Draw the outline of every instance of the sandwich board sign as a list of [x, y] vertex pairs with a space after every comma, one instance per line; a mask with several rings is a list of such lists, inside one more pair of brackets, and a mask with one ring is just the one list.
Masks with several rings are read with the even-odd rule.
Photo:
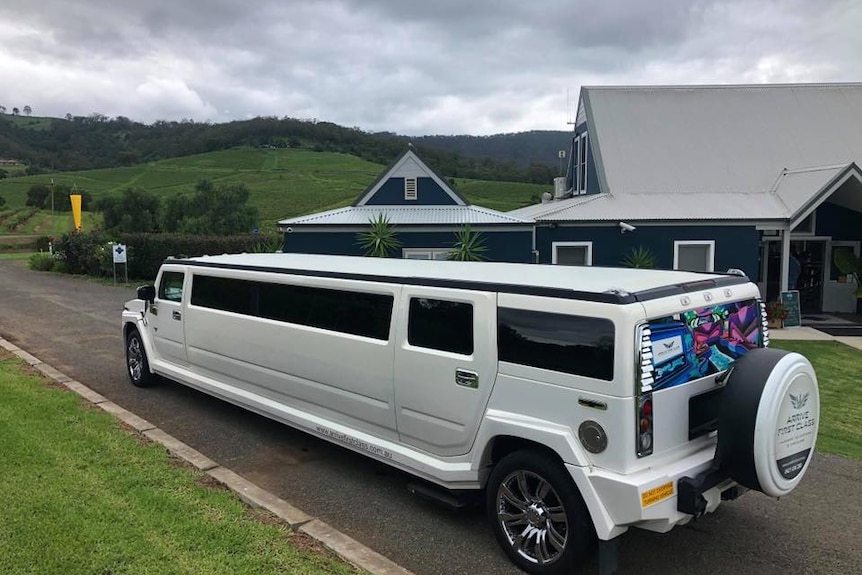
[[801, 318], [799, 294], [799, 290], [781, 291], [781, 300], [788, 312], [783, 322], [783, 327], [797, 327], [801, 326]]

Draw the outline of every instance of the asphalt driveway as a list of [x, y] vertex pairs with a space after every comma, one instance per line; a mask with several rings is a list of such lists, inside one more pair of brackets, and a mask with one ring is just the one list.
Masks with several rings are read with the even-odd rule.
[[[172, 383], [147, 390], [130, 386], [124, 371], [120, 318], [123, 302], [135, 296], [132, 289], [101, 284], [79, 278], [28, 271], [23, 262], [0, 260], [0, 335], [156, 425], [206, 455], [420, 575], [481, 574], [519, 574], [498, 549], [480, 509], [454, 510], [408, 493], [409, 476], [357, 454]], [[818, 453], [802, 485], [792, 495], [777, 502], [755, 492], [720, 507], [717, 513], [667, 534], [655, 534], [634, 530], [622, 537], [619, 574], [704, 574], [781, 575], [862, 573], [862, 462]]]

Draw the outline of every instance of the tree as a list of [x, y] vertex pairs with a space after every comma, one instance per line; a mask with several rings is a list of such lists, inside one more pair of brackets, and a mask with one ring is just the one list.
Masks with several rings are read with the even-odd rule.
[[5, 106], [1, 105], [0, 106], [0, 114], [5, 114], [7, 109]]
[[243, 182], [234, 182], [215, 186], [208, 180], [199, 180], [192, 195], [179, 194], [168, 199], [163, 210], [161, 220], [164, 231], [195, 234], [220, 235], [248, 232], [254, 227], [257, 221], [257, 208], [248, 205], [249, 191]]
[[35, 184], [30, 187], [27, 193], [27, 198], [25, 204], [27, 206], [35, 207], [39, 209], [43, 209], [46, 207], [46, 203], [52, 191], [46, 186], [39, 184]]
[[12, 111], [13, 115], [19, 115], [19, 109], [17, 107], [13, 107]]
[[456, 240], [452, 250], [447, 254], [447, 259], [461, 261], [481, 261], [485, 259], [484, 254], [488, 248], [484, 244], [484, 239], [479, 232], [472, 230], [469, 223], [465, 223], [461, 230], [455, 233]]
[[8, 177], [8, 171], [4, 169], [0, 169], [0, 179], [4, 179]]
[[28, 105], [26, 105], [23, 107], [23, 111], [25, 115], [29, 117], [30, 116], [32, 112], [32, 108]]
[[98, 200], [94, 205], [94, 209], [102, 213], [105, 230], [124, 233], [151, 232], [158, 231], [158, 218], [161, 202], [159, 197], [141, 188], [129, 187], [118, 197], [112, 196], [106, 196]]
[[377, 216], [370, 219], [370, 229], [357, 234], [357, 242], [364, 250], [365, 256], [376, 257], [390, 257], [390, 253], [400, 247], [401, 243], [398, 239], [393, 225], [390, 223], [389, 218], [381, 212]]
[[3, 207], [5, 205], [6, 201], [1, 195], [0, 197], [0, 207]]

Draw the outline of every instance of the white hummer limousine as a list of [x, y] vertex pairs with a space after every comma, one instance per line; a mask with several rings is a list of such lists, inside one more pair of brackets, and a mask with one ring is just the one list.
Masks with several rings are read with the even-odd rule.
[[743, 275], [520, 264], [406, 260], [290, 254], [245, 254], [165, 260], [154, 286], [143, 286], [122, 313], [128, 375], [134, 385], [147, 386], [164, 376], [407, 471], [445, 490], [484, 492], [491, 528], [509, 558], [528, 573], [564, 573], [591, 550], [596, 540], [609, 542], [631, 527], [663, 532], [712, 510], [750, 488], [778, 498], [795, 489], [810, 463], [818, 428], [819, 398], [816, 377], [809, 362], [799, 354], [767, 349], [768, 333], [757, 287]]

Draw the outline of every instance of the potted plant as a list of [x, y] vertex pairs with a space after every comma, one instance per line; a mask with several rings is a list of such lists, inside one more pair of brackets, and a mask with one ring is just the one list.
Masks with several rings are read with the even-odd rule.
[[767, 302], [766, 308], [767, 318], [767, 325], [771, 328], [781, 328], [783, 324], [783, 320], [788, 316], [788, 308], [780, 301]]

